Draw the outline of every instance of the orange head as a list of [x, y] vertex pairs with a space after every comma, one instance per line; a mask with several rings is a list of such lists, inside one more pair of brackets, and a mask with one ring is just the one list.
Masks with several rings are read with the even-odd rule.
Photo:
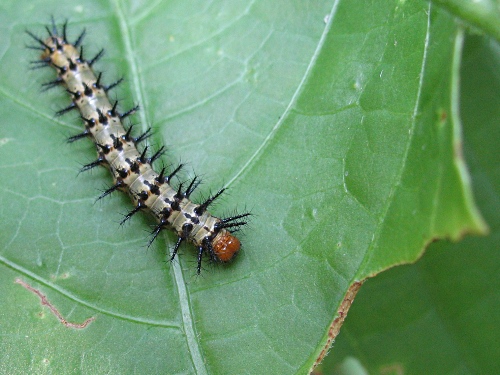
[[239, 240], [229, 232], [225, 230], [223, 230], [216, 236], [212, 243], [212, 249], [214, 254], [219, 260], [223, 262], [227, 262], [231, 260], [237, 253], [240, 249], [241, 244]]

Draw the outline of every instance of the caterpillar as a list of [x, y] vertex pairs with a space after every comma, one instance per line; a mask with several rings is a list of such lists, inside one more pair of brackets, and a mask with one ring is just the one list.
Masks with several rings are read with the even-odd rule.
[[60, 33], [52, 17], [51, 28], [47, 26], [48, 37], [44, 40], [26, 29], [27, 34], [38, 44], [27, 47], [41, 51], [40, 60], [32, 61], [34, 68], [48, 66], [56, 68], [57, 78], [42, 85], [45, 90], [62, 85], [71, 96], [71, 104], [57, 112], [57, 116], [62, 115], [72, 110], [78, 110], [85, 128], [83, 132], [68, 138], [69, 143], [88, 137], [94, 142], [98, 156], [96, 160], [82, 167], [81, 172], [100, 166], [105, 166], [111, 173], [114, 182], [97, 199], [101, 199], [116, 191], [123, 191], [129, 195], [134, 205], [133, 209], [125, 215], [121, 225], [139, 211], [147, 211], [158, 221], [151, 233], [151, 238], [148, 242], [148, 248], [163, 229], [173, 230], [178, 237], [171, 253], [170, 260], [174, 260], [181, 244], [185, 242], [193, 244], [197, 249], [197, 275], [201, 273], [203, 257], [206, 253], [210, 261], [225, 263], [231, 261], [240, 250], [241, 243], [234, 233], [247, 223], [246, 219], [251, 213], [236, 214], [222, 219], [209, 213], [207, 209], [226, 189], [222, 188], [199, 205], [191, 201], [190, 196], [201, 182], [196, 175], [185, 188], [182, 182], [175, 189], [171, 184], [172, 179], [184, 165], [181, 164], [168, 174], [164, 166], [159, 173], [154, 170], [153, 163], [163, 155], [166, 148], [162, 147], [151, 156], [147, 157], [148, 145], [139, 152], [138, 145], [151, 135], [151, 127], [137, 137], [132, 136], [133, 124], [126, 129], [123, 123], [124, 119], [138, 110], [137, 106], [123, 113], [118, 112], [116, 100], [112, 105], [107, 93], [122, 82], [123, 78], [107, 86], [101, 82], [102, 73], [95, 74], [92, 66], [103, 54], [103, 49], [93, 58], [89, 60], [84, 59], [82, 43], [85, 33], [85, 28], [73, 43], [68, 42], [67, 33], [67, 20], [63, 25]]

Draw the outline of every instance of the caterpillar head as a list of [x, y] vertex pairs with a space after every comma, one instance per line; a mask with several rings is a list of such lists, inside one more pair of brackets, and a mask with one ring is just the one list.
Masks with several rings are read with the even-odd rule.
[[239, 239], [226, 230], [221, 230], [217, 235], [212, 242], [212, 249], [213, 253], [217, 259], [223, 262], [227, 262], [234, 258], [240, 249], [241, 245]]

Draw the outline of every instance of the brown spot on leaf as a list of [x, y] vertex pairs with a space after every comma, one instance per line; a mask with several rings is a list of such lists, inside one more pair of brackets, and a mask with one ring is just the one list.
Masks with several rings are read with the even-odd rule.
[[439, 119], [441, 123], [446, 122], [448, 116], [447, 112], [443, 109], [442, 108], [439, 112]]
[[401, 375], [405, 374], [405, 370], [403, 365], [399, 363], [395, 363], [395, 364], [386, 365], [386, 366], [380, 368], [380, 374], [384, 375], [389, 374]]
[[[81, 324], [69, 322], [65, 319], [63, 317], [56, 307], [50, 303], [45, 295], [25, 282], [18, 278], [15, 281], [15, 283], [19, 284], [36, 295], [40, 298], [41, 304], [47, 306], [50, 310], [58, 319], [62, 324], [69, 328], [82, 329], [96, 319], [94, 317], [89, 318], [82, 323]], [[40, 316], [43, 316], [43, 313], [41, 313]]]
[[327, 340], [320, 354], [315, 361], [312, 368], [310, 370], [310, 375], [312, 372], [317, 365], [320, 364], [329, 351], [330, 347], [338, 334], [346, 316], [349, 309], [356, 295], [364, 281], [357, 281], [352, 284], [349, 288], [337, 312], [337, 317], [333, 321], [329, 328]]

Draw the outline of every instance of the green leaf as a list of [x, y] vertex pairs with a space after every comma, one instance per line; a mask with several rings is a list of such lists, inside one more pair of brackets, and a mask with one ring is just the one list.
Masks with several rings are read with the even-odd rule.
[[371, 373], [500, 374], [500, 343], [498, 339], [498, 328], [500, 324], [500, 282], [498, 277], [500, 242], [500, 171], [498, 166], [500, 99], [497, 94], [500, 89], [500, 50], [498, 44], [485, 37], [469, 37], [465, 42], [460, 106], [464, 125], [464, 148], [479, 206], [491, 228], [488, 237], [469, 237], [458, 243], [440, 241], [431, 245], [423, 258], [416, 264], [392, 269], [365, 283], [329, 356], [322, 365], [325, 374], [342, 373], [356, 363]]
[[435, 3], [442, 6], [461, 19], [469, 24], [490, 35], [500, 42], [500, 4], [498, 0], [483, 0], [479, 1], [469, 0], [434, 0]]
[[[461, 35], [452, 17], [425, 2], [318, 1], [313, 4], [301, 1], [115, 2], [90, 1], [81, 6], [56, 2], [3, 2], [2, 64], [5, 74], [0, 86], [2, 172], [0, 245], [3, 349], [0, 360], [6, 373], [186, 373], [213, 374], [304, 373], [310, 369], [328, 341], [328, 331], [350, 286], [389, 267], [419, 259], [426, 244], [438, 237], [459, 238], [464, 232], [485, 232], [485, 226], [474, 204], [460, 148], [461, 142], [457, 98]], [[151, 219], [137, 214], [129, 225], [119, 228], [120, 212], [131, 210], [128, 198], [123, 194], [93, 205], [97, 189], [110, 182], [107, 170], [76, 176], [77, 165], [95, 159], [94, 147], [86, 141], [66, 146], [63, 138], [82, 130], [77, 114], [54, 118], [53, 113], [68, 104], [68, 95], [61, 90], [40, 93], [40, 83], [54, 78], [53, 70], [28, 71], [28, 60], [37, 60], [36, 52], [22, 48], [29, 40], [25, 28], [42, 36], [48, 20], [42, 13], [69, 18], [71, 39], [86, 27], [85, 56], [90, 57], [104, 45], [107, 54], [97, 65], [108, 83], [124, 74], [128, 80], [114, 95], [122, 100], [122, 109], [138, 102], [142, 109], [135, 120], [144, 129], [151, 125], [156, 131], [151, 143], [170, 147], [165, 163], [184, 161], [205, 178], [204, 194], [225, 184], [230, 190], [214, 213], [249, 208], [255, 217], [242, 235], [243, 252], [233, 264], [207, 268], [201, 277], [195, 278], [195, 253], [189, 246], [184, 247], [176, 263], [164, 263], [175, 238], [167, 233], [147, 252], [144, 246]], [[78, 323], [95, 318], [85, 329], [68, 328], [29, 290], [14, 282], [19, 279], [40, 291], [66, 321]]]

